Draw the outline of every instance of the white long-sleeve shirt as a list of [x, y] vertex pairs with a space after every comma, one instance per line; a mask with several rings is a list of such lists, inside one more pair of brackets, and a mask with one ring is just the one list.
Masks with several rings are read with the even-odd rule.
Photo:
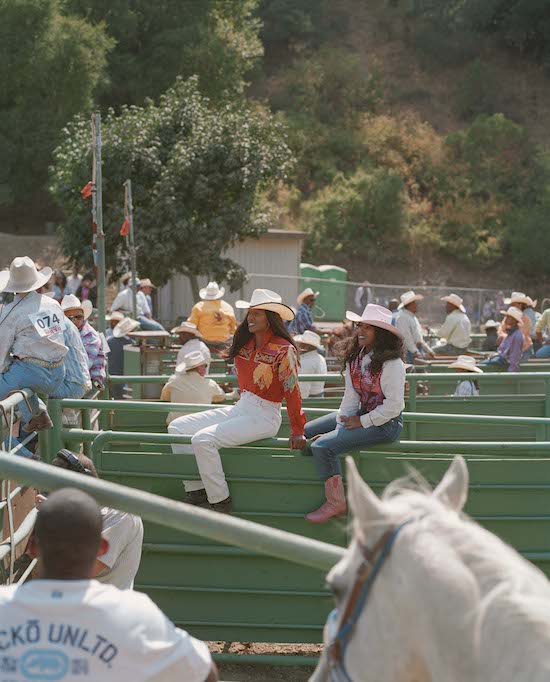
[[[380, 379], [380, 385], [384, 398], [382, 404], [359, 418], [364, 429], [373, 426], [379, 426], [399, 416], [404, 409], [405, 365], [399, 358], [384, 362]], [[344, 395], [338, 413], [338, 417], [345, 416], [354, 416], [359, 413], [361, 405], [361, 397], [354, 389], [348, 364], [345, 369], [345, 384]], [[362, 364], [362, 372], [370, 364], [372, 352], [364, 357]]]
[[[111, 311], [121, 310], [132, 313], [133, 309], [132, 293], [132, 289], [128, 287], [128, 288], [122, 290], [115, 298], [111, 306]], [[136, 299], [137, 313], [138, 317], [146, 317], [152, 315], [145, 294], [141, 291], [136, 292]]]
[[[318, 374], [322, 375], [327, 374], [327, 366], [325, 358], [316, 350], [313, 350], [300, 355], [300, 364], [299, 375], [304, 374], [309, 375], [314, 374]], [[304, 382], [300, 381], [299, 385], [302, 398], [318, 396], [324, 392], [324, 382]]]
[[446, 339], [447, 343], [461, 349], [465, 349], [471, 344], [471, 323], [467, 315], [457, 308], [448, 314], [443, 325], [438, 332], [438, 337]]
[[406, 350], [412, 353], [417, 353], [419, 349], [417, 344], [421, 344], [426, 351], [430, 352], [429, 347], [425, 343], [422, 336], [422, 332], [420, 323], [417, 317], [410, 311], [404, 308], [397, 314], [395, 325], [399, 331], [403, 334], [403, 338]]
[[12, 303], [3, 306], [0, 312], [0, 372], [4, 372], [10, 361], [10, 353], [21, 358], [31, 357], [53, 363], [61, 361], [68, 351], [64, 341], [65, 316], [58, 302], [51, 298], [33, 291], [27, 294], [17, 294]]

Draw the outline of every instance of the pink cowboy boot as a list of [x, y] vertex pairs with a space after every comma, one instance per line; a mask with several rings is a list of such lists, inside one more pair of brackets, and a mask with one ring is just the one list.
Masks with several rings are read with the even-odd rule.
[[342, 478], [340, 475], [334, 475], [325, 482], [325, 486], [326, 502], [318, 509], [306, 515], [306, 519], [314, 523], [324, 523], [333, 517], [345, 514], [347, 510], [346, 502]]

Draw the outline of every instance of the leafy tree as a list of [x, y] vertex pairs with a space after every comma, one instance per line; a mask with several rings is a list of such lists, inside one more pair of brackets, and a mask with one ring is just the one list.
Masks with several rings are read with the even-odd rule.
[[60, 139], [61, 128], [78, 112], [91, 107], [93, 93], [105, 74], [106, 57], [113, 44], [101, 27], [94, 27], [81, 19], [59, 15], [57, 0], [0, 0], [0, 141], [0, 203], [13, 203], [24, 199], [44, 186], [47, 180], [47, 170], [51, 153]]
[[[259, 236], [269, 224], [269, 216], [260, 208], [259, 195], [271, 183], [285, 179], [291, 165], [291, 156], [280, 125], [264, 110], [228, 103], [216, 108], [199, 93], [197, 79], [179, 80], [156, 104], [150, 101], [142, 107], [123, 107], [119, 116], [111, 109], [102, 124], [103, 138], [104, 212], [107, 219], [106, 230], [107, 267], [117, 276], [125, 266], [119, 227], [123, 219], [123, 181], [132, 178], [138, 259], [142, 273], [154, 273], [156, 281], [163, 285], [175, 272], [187, 275], [196, 289], [196, 276], [205, 275], [228, 282], [232, 289], [239, 287], [245, 276], [243, 268], [222, 255], [228, 247], [246, 238]], [[90, 126], [86, 117], [78, 117], [66, 128], [63, 142], [55, 152], [51, 191], [67, 216], [60, 230], [64, 252], [70, 259], [91, 265], [89, 207], [80, 199], [79, 190], [90, 178]]]

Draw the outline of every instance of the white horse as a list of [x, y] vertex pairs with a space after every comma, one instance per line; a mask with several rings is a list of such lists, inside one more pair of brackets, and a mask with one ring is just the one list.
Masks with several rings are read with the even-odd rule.
[[398, 482], [391, 484], [380, 499], [361, 478], [351, 457], [347, 458], [350, 504], [354, 517], [353, 540], [345, 556], [329, 573], [327, 581], [335, 595], [337, 606], [325, 626], [323, 655], [310, 682], [546, 682], [550, 679], [550, 584], [543, 574], [495, 536], [461, 514], [467, 497], [468, 471], [464, 459], [458, 455], [433, 493], [408, 490]]

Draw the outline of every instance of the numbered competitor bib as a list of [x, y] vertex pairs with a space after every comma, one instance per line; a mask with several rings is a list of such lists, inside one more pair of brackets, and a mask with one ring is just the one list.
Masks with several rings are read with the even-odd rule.
[[58, 312], [42, 312], [31, 314], [29, 314], [29, 320], [41, 337], [50, 337], [63, 332], [65, 328], [65, 317], [61, 310]]

